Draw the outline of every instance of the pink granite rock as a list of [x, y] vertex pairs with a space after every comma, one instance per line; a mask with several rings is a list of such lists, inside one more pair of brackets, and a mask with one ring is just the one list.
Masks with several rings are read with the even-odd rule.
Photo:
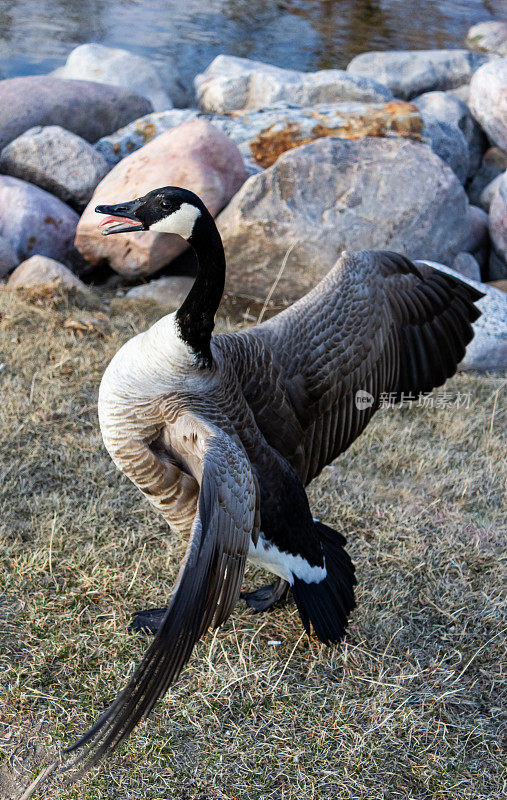
[[55, 260], [42, 255], [34, 255], [20, 264], [11, 275], [8, 281], [9, 287], [28, 287], [42, 285], [51, 282], [70, 288], [75, 288], [86, 289], [85, 284], [74, 275], [66, 266]]
[[146, 231], [103, 237], [98, 227], [104, 217], [94, 212], [96, 205], [116, 203], [133, 199], [159, 187], [169, 185], [180, 186], [191, 190], [200, 196], [212, 214], [216, 215], [239, 189], [247, 177], [240, 152], [232, 140], [205, 120], [197, 119], [181, 125], [162, 134], [137, 151], [126, 157], [101, 181], [79, 222], [75, 242], [77, 248], [87, 261], [95, 265], [106, 260], [117, 273], [132, 277], [152, 274], [176, 257], [187, 245], [177, 236]]
[[37, 186], [19, 179], [1, 175], [0, 180], [0, 235], [9, 242], [20, 261], [36, 254], [44, 255], [59, 260], [76, 271], [80, 271], [83, 262], [73, 245], [73, 241], [78, 221], [78, 214], [60, 200]]

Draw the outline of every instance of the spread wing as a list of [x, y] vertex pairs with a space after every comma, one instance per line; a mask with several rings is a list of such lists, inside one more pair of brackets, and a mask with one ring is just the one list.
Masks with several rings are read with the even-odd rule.
[[455, 372], [473, 335], [471, 324], [480, 314], [472, 303], [482, 296], [478, 291], [451, 276], [426, 267], [418, 268], [403, 256], [388, 252], [364, 251], [345, 255], [316, 288], [288, 309], [270, 320], [236, 337], [235, 363], [246, 398], [266, 439], [287, 458], [305, 485], [353, 442], [362, 431], [386, 394], [394, 400], [413, 398], [440, 385]]
[[[179, 574], [171, 602], [161, 628], [125, 688], [91, 728], [67, 752], [83, 748], [71, 766], [82, 764], [79, 775], [98, 762], [104, 754], [112, 752], [129, 734], [140, 720], [148, 715], [158, 699], [162, 697], [188, 660], [196, 641], [210, 625], [218, 626], [229, 616], [239, 596], [250, 540], [257, 535], [258, 504], [256, 483], [248, 460], [242, 447], [222, 430], [192, 414], [186, 413], [171, 425], [171, 445], [190, 469], [200, 486], [196, 512], [184, 562]], [[174, 503], [174, 475], [155, 448], [146, 443], [132, 440], [122, 447], [125, 459], [129, 448], [129, 476], [161, 510], [165, 502]]]

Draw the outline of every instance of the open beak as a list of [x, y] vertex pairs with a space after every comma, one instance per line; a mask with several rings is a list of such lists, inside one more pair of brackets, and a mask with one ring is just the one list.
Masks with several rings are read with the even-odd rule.
[[99, 225], [100, 228], [105, 228], [102, 232], [103, 236], [115, 233], [138, 231], [144, 230], [144, 226], [136, 216], [136, 212], [140, 206], [140, 200], [135, 200], [114, 205], [100, 205], [95, 208], [95, 212], [108, 215]]

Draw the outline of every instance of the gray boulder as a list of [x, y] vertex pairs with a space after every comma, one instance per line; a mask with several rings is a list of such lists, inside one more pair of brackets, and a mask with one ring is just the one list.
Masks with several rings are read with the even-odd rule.
[[149, 300], [160, 304], [172, 310], [177, 309], [182, 304], [189, 292], [196, 278], [187, 276], [167, 276], [153, 280], [146, 284], [134, 287], [126, 293], [126, 298]]
[[21, 263], [14, 271], [11, 275], [8, 281], [8, 286], [13, 287], [28, 287], [46, 284], [50, 282], [70, 288], [77, 288], [86, 291], [86, 286], [76, 275], [63, 264], [51, 258], [41, 255], [34, 255]]
[[304, 106], [350, 100], [358, 100], [368, 102], [380, 102], [392, 99], [392, 92], [374, 79], [351, 75], [342, 70], [324, 70], [308, 73], [284, 69], [248, 59], [219, 54], [202, 74], [196, 76], [194, 83], [199, 107], [206, 112], [228, 113], [237, 110], [263, 108], [281, 102]]
[[4, 237], [0, 236], [0, 279], [4, 278], [16, 267], [19, 262], [19, 259], [13, 247]]
[[468, 105], [470, 91], [469, 84], [462, 84], [464, 85], [451, 89], [445, 90], [446, 94], [451, 97], [455, 97]]
[[[461, 139], [460, 134], [465, 138], [467, 144], [469, 156], [469, 168], [465, 178], [476, 173], [480, 166], [483, 155], [488, 146], [487, 140], [482, 130], [472, 115], [466, 103], [444, 92], [436, 91], [422, 94], [413, 101], [418, 108], [424, 121], [425, 128], [431, 128], [435, 120], [450, 127], [455, 133], [456, 142]], [[442, 156], [435, 145], [434, 150], [449, 164], [447, 159]], [[429, 134], [433, 141], [431, 133]]]
[[76, 271], [84, 264], [74, 247], [73, 242], [79, 217], [72, 209], [57, 198], [36, 186], [9, 176], [0, 176], [0, 235], [6, 239], [18, 257], [18, 261], [26, 259], [35, 254], [45, 255], [62, 262]]
[[497, 54], [503, 56], [507, 56], [507, 21], [501, 20], [487, 21], [476, 24], [469, 29], [466, 39], [467, 46], [479, 51]]
[[455, 257], [453, 264], [453, 269], [461, 275], [474, 280], [479, 281], [481, 280], [481, 276], [480, 265], [474, 256], [468, 252], [461, 252]]
[[[419, 139], [423, 125], [417, 109], [407, 102], [369, 103], [350, 101], [302, 108], [279, 103], [267, 109], [247, 111], [237, 115], [207, 115], [207, 119], [229, 136], [236, 144], [250, 173], [253, 174], [270, 165], [285, 151], [317, 138], [332, 136], [357, 139], [369, 136], [388, 136], [393, 135]], [[102, 139], [95, 146], [111, 162], [119, 160], [145, 144], [149, 140], [186, 121], [204, 115], [196, 109], [174, 110], [149, 115], [133, 122], [116, 133]]]
[[61, 78], [86, 80], [111, 85], [125, 87], [139, 95], [148, 98], [156, 112], [172, 108], [173, 104], [171, 98], [170, 83], [179, 84], [179, 76], [174, 68], [171, 82], [167, 67], [163, 78], [150, 59], [119, 48], [113, 48], [94, 43], [87, 43], [77, 47], [70, 53], [64, 66], [58, 68], [53, 74]]
[[490, 247], [489, 224], [489, 215], [481, 208], [470, 204], [469, 209], [470, 228], [468, 236], [463, 246], [463, 250], [468, 253], [472, 254], [479, 264], [481, 268], [485, 270], [489, 256]]
[[148, 100], [125, 89], [82, 80], [64, 80], [47, 76], [27, 76], [0, 81], [0, 149], [28, 129], [38, 125], [59, 125], [92, 142], [124, 125], [128, 122], [152, 111], [151, 105]]
[[505, 261], [498, 255], [493, 247], [491, 249], [487, 273], [488, 278], [488, 282], [507, 283], [507, 271]]
[[450, 89], [469, 83], [474, 72], [491, 57], [485, 54], [463, 50], [421, 50], [419, 51], [398, 51], [366, 52], [355, 57], [347, 67], [347, 72], [359, 76], [374, 78], [390, 88], [395, 96], [407, 100], [425, 92]]
[[294, 300], [315, 285], [333, 265], [343, 249], [381, 248], [400, 251], [416, 258], [429, 253], [435, 258], [452, 260], [460, 252], [469, 233], [470, 224], [466, 194], [455, 175], [426, 145], [398, 138], [352, 141], [326, 137], [284, 153], [272, 167], [248, 179], [217, 219], [224, 242], [228, 266], [227, 286], [231, 292], [263, 301], [277, 276], [282, 262], [287, 258], [286, 266], [273, 295], [273, 300]]
[[19, 259], [13, 247], [4, 237], [0, 236], [0, 279], [4, 278], [16, 267], [19, 262]]
[[470, 109], [488, 136], [492, 143], [507, 151], [507, 58], [498, 58], [480, 67], [473, 76], [470, 87]]
[[36, 127], [30, 129], [7, 145], [0, 154], [0, 172], [35, 184], [66, 202], [83, 208], [90, 199], [95, 188], [109, 170], [110, 166], [102, 155], [91, 145], [82, 138], [59, 126]]
[[489, 213], [492, 201], [502, 180], [503, 172], [485, 186], [480, 195], [479, 202], [480, 207], [485, 211]]
[[470, 171], [470, 157], [468, 145], [464, 135], [459, 128], [446, 122], [439, 120], [430, 114], [422, 113], [424, 124], [424, 140], [428, 142], [433, 150], [454, 172], [462, 184], [464, 184]]
[[477, 306], [481, 312], [481, 317], [473, 323], [474, 337], [467, 347], [465, 357], [459, 366], [461, 370], [488, 371], [502, 371], [507, 369], [507, 294], [501, 290], [465, 277], [454, 270], [442, 264], [424, 259], [421, 262], [441, 271], [454, 275], [483, 293], [484, 297], [477, 301]]
[[483, 190], [498, 176], [507, 168], [507, 152], [504, 151], [497, 147], [490, 147], [485, 153], [482, 159], [481, 164], [478, 170], [467, 188], [467, 193], [472, 204], [480, 205], [480, 200]]
[[499, 280], [507, 278], [507, 170], [499, 180], [499, 184], [491, 203], [489, 216], [491, 241], [498, 261], [493, 260], [493, 265], [490, 264], [490, 280]]

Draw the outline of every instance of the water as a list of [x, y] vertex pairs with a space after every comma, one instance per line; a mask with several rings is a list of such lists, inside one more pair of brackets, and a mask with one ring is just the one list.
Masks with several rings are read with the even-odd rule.
[[338, 0], [175, 0], [0, 0], [0, 77], [45, 73], [62, 64], [70, 50], [80, 43], [92, 41], [125, 48], [150, 57], [157, 63], [174, 57], [185, 81], [189, 82], [196, 73], [203, 70], [218, 53], [226, 53], [266, 61], [280, 66], [305, 70], [345, 66], [353, 56], [366, 50], [460, 47], [469, 27], [476, 22], [501, 17], [505, 0]]

